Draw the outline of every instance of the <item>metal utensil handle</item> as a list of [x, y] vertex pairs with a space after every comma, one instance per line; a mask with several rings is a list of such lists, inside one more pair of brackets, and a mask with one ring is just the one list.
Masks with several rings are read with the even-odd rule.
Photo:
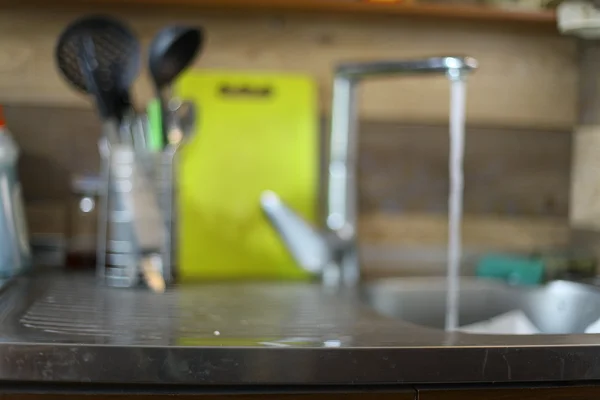
[[98, 194], [99, 205], [97, 231], [96, 268], [96, 274], [97, 278], [103, 281], [105, 277], [107, 242], [108, 220], [108, 199], [110, 175], [110, 152], [108, 142], [107, 135], [103, 135], [99, 141], [99, 152], [101, 157], [100, 174], [101, 183], [100, 190]]
[[175, 177], [175, 169], [174, 165], [177, 157], [179, 146], [168, 145], [161, 157], [161, 162], [160, 167], [164, 168], [163, 175], [167, 180], [166, 184], [163, 190], [164, 202], [164, 219], [166, 227], [166, 231], [164, 247], [162, 250], [163, 264], [163, 274], [166, 284], [171, 283], [173, 279], [173, 246], [175, 241], [173, 240], [175, 221], [175, 203], [174, 199], [175, 193], [175, 187], [174, 183]]

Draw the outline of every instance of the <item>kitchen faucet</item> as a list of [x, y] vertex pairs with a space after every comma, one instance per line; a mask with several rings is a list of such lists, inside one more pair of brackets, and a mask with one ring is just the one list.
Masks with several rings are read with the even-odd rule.
[[359, 282], [360, 272], [357, 248], [357, 184], [356, 175], [358, 156], [358, 121], [355, 91], [357, 84], [366, 78], [423, 74], [445, 74], [451, 82], [461, 80], [471, 71], [477, 68], [477, 61], [471, 57], [446, 56], [415, 60], [387, 61], [352, 63], [341, 64], [336, 68], [333, 85], [330, 145], [329, 149], [325, 230], [321, 232], [312, 226], [283, 202], [276, 193], [267, 190], [261, 197], [261, 207], [270, 222], [279, 235], [296, 262], [300, 267], [314, 274], [320, 274], [324, 286], [354, 286]]

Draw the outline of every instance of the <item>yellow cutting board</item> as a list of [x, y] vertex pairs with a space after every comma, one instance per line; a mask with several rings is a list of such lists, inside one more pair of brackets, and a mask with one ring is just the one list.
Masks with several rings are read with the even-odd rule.
[[182, 150], [179, 169], [179, 219], [178, 278], [181, 282], [238, 279], [307, 279], [309, 275], [298, 268], [261, 211], [259, 200], [263, 190], [272, 190], [310, 222], [315, 222], [317, 210], [319, 159], [318, 115], [316, 85], [310, 77], [302, 75], [224, 71], [191, 70], [180, 79], [176, 87], [177, 96], [196, 102], [198, 120], [195, 134]]

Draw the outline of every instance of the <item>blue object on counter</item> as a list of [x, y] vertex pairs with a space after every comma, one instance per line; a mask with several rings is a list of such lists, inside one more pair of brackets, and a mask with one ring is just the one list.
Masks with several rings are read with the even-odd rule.
[[519, 285], [538, 285], [542, 283], [544, 275], [545, 267], [543, 260], [539, 258], [514, 255], [491, 254], [483, 257], [478, 261], [476, 272], [476, 276], [484, 278], [489, 278], [502, 280], [510, 284]]

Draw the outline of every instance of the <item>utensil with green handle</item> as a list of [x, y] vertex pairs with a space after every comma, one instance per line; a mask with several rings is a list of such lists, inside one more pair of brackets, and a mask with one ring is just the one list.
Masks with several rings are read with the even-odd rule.
[[150, 101], [147, 106], [148, 124], [148, 130], [147, 132], [148, 136], [146, 141], [148, 148], [151, 152], [156, 152], [160, 151], [164, 148], [164, 144], [162, 132], [162, 118], [160, 101], [155, 98]]

